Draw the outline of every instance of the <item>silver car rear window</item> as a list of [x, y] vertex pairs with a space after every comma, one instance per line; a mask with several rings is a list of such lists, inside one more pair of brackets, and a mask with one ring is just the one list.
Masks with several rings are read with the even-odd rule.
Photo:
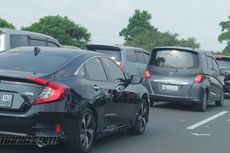
[[185, 69], [198, 69], [199, 67], [199, 57], [197, 53], [193, 52], [186, 51], [180, 50], [170, 49], [166, 49], [168, 50], [156, 50], [152, 52], [151, 58], [150, 65], [152, 65], [163, 68], [168, 68]]

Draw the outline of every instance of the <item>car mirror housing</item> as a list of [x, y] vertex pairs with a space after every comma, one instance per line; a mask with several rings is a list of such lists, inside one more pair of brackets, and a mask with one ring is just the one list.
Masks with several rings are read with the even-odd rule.
[[136, 75], [131, 75], [130, 80], [130, 84], [135, 84], [133, 85], [137, 84], [140, 84], [141, 83], [143, 79], [140, 77]]

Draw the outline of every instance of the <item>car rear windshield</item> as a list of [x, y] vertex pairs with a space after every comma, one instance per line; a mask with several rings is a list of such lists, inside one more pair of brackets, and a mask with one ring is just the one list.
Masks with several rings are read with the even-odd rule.
[[181, 50], [156, 50], [154, 51], [153, 51], [151, 56], [151, 60], [150, 64], [159, 67], [164, 68], [168, 68], [185, 69], [198, 69], [199, 67], [199, 58], [197, 53], [190, 52]]
[[218, 63], [220, 68], [223, 69], [230, 69], [230, 57], [229, 59], [225, 58], [220, 59], [218, 58], [217, 57], [217, 61]]
[[37, 73], [49, 73], [55, 70], [59, 67], [66, 63], [70, 58], [71, 57], [66, 56], [46, 55], [44, 55], [40, 54], [36, 56], [32, 53], [13, 53], [5, 52], [0, 54], [0, 69], [3, 70], [11, 70], [28, 72]]
[[108, 57], [115, 61], [120, 62], [121, 60], [121, 52], [120, 51], [110, 50], [95, 49], [94, 50], [94, 51], [104, 54]]

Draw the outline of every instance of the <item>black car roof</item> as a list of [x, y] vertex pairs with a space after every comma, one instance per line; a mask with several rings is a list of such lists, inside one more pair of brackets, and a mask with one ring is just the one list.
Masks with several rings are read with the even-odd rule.
[[103, 54], [91, 51], [79, 49], [62, 48], [52, 47], [41, 47], [29, 46], [27, 47], [20, 47], [4, 51], [5, 53], [10, 52], [25, 52], [23, 53], [30, 52], [34, 52], [36, 47], [39, 51], [39, 54], [43, 54], [56, 55], [65, 56], [74, 57], [72, 58], [77, 57], [83, 55], [85, 55], [87, 57], [100, 56], [104, 56]]

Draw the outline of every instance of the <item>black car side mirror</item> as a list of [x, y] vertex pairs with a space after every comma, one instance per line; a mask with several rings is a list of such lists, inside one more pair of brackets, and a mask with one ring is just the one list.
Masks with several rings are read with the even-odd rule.
[[133, 85], [137, 84], [140, 84], [141, 83], [143, 79], [140, 77], [136, 75], [131, 75], [130, 80], [129, 79], [130, 84], [135, 84]]

